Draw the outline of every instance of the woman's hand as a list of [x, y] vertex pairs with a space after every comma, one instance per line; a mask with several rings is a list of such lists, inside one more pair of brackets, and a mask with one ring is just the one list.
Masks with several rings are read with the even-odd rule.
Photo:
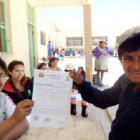
[[83, 79], [80, 73], [75, 71], [70, 71], [69, 74], [72, 79], [79, 85], [83, 83]]
[[12, 116], [11, 115], [11, 119], [12, 119], [18, 123], [22, 122], [25, 118], [27, 116], [31, 113], [33, 105], [34, 105], [34, 101], [27, 99], [24, 100], [18, 103], [14, 112]]

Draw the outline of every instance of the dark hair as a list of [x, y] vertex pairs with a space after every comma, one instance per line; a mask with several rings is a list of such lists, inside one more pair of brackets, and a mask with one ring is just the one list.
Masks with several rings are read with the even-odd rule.
[[[72, 70], [68, 70], [66, 69], [63, 71], [67, 72], [74, 71]], [[74, 70], [75, 70], [75, 69], [74, 68]]]
[[82, 75], [86, 73], [85, 72], [82, 66], [79, 66], [78, 69], [81, 68], [82, 69], [81, 73]]
[[[15, 66], [18, 65], [22, 65], [24, 68], [24, 63], [21, 61], [15, 60], [11, 62], [10, 62], [8, 66], [8, 71], [12, 72]], [[12, 76], [8, 74], [9, 78], [10, 77]]]
[[41, 68], [44, 64], [46, 66], [48, 64], [44, 63], [40, 63], [37, 65], [37, 69], [41, 69]]
[[[24, 68], [24, 63], [21, 61], [16, 60], [12, 61], [11, 63], [9, 63], [8, 67], [8, 71], [12, 72], [15, 66], [18, 65], [22, 65]], [[20, 91], [16, 88], [14, 83], [13, 83], [11, 75], [8, 73], [9, 79], [8, 79], [11, 86], [16, 93], [20, 96], [22, 96]], [[23, 82], [25, 78], [25, 74], [23, 78], [22, 78], [20, 83], [21, 83], [22, 86], [23, 84]]]
[[118, 46], [118, 55], [120, 59], [122, 55], [122, 54], [126, 52], [133, 52], [139, 50], [140, 50], [140, 32], [136, 33], [135, 33], [130, 36], [132, 37], [129, 37]]
[[4, 71], [6, 75], [7, 73], [7, 67], [5, 62], [0, 58], [0, 66]]
[[63, 71], [68, 72], [73, 70], [68, 70], [66, 69]]
[[49, 60], [48, 66], [51, 67], [51, 63], [55, 61], [56, 59], [58, 62], [59, 59], [55, 57], [51, 57]]
[[104, 43], [106, 43], [104, 41], [100, 41], [99, 44]]

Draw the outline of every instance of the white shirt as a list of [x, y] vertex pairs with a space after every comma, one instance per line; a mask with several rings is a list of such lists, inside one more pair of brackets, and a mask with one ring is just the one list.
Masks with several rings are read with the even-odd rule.
[[14, 111], [16, 106], [10, 98], [9, 96], [1, 92], [0, 93], [0, 124], [7, 118], [8, 118], [12, 115]]

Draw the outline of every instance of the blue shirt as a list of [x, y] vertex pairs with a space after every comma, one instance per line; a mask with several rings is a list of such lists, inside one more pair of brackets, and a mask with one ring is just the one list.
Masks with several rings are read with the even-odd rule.
[[52, 56], [53, 52], [52, 51], [51, 45], [49, 43], [48, 45], [48, 55], [51, 56]]

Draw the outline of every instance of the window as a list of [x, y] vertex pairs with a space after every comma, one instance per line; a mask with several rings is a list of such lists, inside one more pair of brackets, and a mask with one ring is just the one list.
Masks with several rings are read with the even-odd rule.
[[66, 40], [67, 44], [66, 42], [67, 46], [83, 46], [83, 38], [81, 37], [67, 37]]
[[8, 51], [8, 47], [7, 32], [6, 23], [6, 19], [5, 14], [6, 16], [5, 7], [5, 1], [4, 0], [0, 0], [0, 53], [7, 53]]
[[107, 36], [94, 36], [96, 37], [92, 37], [92, 46], [96, 46], [99, 45], [99, 41], [103, 41], [107, 42]]
[[41, 45], [45, 45], [46, 47], [46, 33], [44, 32], [40, 32], [40, 37]]

